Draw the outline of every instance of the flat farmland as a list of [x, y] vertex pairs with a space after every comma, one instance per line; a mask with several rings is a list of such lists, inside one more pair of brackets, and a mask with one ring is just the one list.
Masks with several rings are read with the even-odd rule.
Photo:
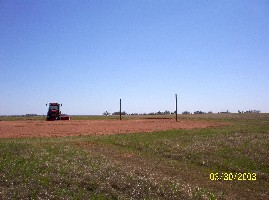
[[54, 137], [73, 136], [109, 134], [117, 134], [134, 133], [138, 132], [140, 133], [158, 131], [166, 130], [189, 129], [199, 128], [214, 127], [228, 125], [228, 123], [219, 122], [197, 121], [186, 120], [177, 122], [173, 119], [169, 118], [165, 119], [161, 118], [157, 119], [147, 119], [140, 118], [136, 119], [122, 120], [122, 121], [113, 119], [109, 120], [78, 120], [62, 121], [28, 120], [6, 121], [0, 121], [0, 138], [32, 137]]
[[[75, 117], [70, 121], [45, 121], [41, 118], [0, 118], [0, 199], [269, 199], [269, 114], [208, 114], [206, 115], [179, 115], [177, 123], [171, 116], [165, 117], [125, 116], [122, 122], [112, 117]], [[220, 180], [212, 180], [216, 177]]]

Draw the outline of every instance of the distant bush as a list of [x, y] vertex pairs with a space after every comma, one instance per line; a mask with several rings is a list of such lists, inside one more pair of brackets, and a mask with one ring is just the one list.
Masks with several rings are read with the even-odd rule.
[[106, 111], [102, 114], [105, 116], [109, 116], [111, 114], [107, 111]]
[[194, 114], [207, 114], [205, 112], [199, 111], [195, 111]]
[[[115, 112], [111, 115], [120, 115], [120, 113], [120, 112]], [[122, 112], [121, 113], [121, 115], [126, 115], [128, 114], [124, 111]]]
[[259, 110], [250, 110], [248, 111], [244, 112], [246, 113], [261, 113], [261, 111]]

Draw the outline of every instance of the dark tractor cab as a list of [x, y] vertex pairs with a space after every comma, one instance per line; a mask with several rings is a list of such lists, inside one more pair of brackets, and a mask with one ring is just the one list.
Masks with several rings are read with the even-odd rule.
[[60, 120], [60, 117], [61, 113], [60, 108], [61, 104], [55, 103], [49, 103], [49, 106], [47, 114], [47, 120], [49, 121], [56, 120]]

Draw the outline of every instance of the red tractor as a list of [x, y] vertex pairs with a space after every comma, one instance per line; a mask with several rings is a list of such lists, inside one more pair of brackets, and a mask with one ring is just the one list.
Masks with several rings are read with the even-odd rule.
[[[62, 106], [62, 104], [56, 103], [49, 103], [49, 108], [47, 113], [47, 117], [46, 119], [47, 121], [62, 120], [70, 120], [71, 118], [71, 117], [67, 115], [61, 114], [60, 106]], [[46, 105], [47, 107], [47, 104]]]

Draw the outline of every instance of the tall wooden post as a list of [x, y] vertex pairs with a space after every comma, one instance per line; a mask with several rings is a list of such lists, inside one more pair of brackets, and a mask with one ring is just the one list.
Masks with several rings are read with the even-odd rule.
[[121, 98], [120, 101], [120, 121], [122, 119], [121, 116]]
[[177, 120], [177, 94], [175, 94], [176, 104], [176, 114], [175, 112], [176, 116], [176, 122]]

